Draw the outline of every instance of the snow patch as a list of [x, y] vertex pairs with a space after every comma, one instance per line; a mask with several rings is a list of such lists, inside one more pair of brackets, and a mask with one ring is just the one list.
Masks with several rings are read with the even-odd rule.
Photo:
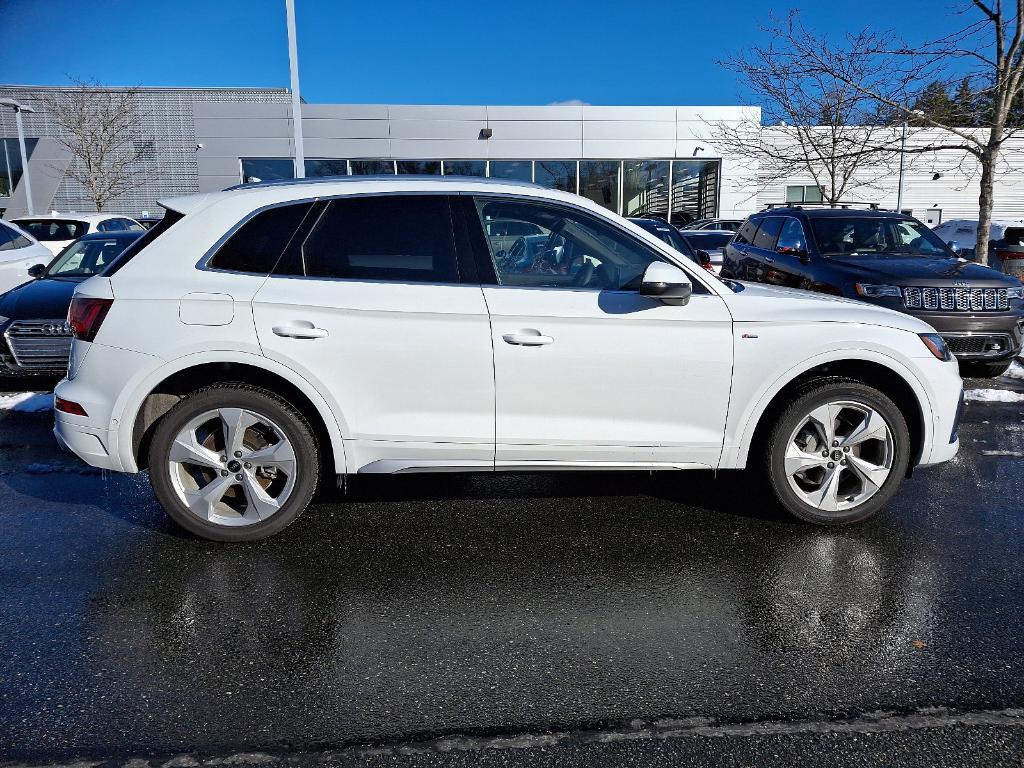
[[1010, 367], [1004, 372], [1003, 376], [1014, 379], [1020, 380], [1024, 380], [1024, 365], [1018, 360], [1014, 360]]
[[26, 392], [7, 395], [0, 395], [0, 410], [8, 410], [26, 413], [42, 413], [53, 409], [53, 394]]
[[1024, 452], [1008, 450], [983, 450], [982, 454], [986, 456], [1003, 456], [1024, 458]]
[[970, 401], [1011, 403], [1018, 402], [1024, 402], [1024, 393], [1019, 393], [1006, 390], [992, 389], [974, 389], [970, 390], [966, 390], [964, 394], [966, 400]]

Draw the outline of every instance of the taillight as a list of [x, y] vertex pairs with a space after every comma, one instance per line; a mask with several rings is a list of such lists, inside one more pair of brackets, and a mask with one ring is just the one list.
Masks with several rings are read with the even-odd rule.
[[87, 417], [88, 415], [84, 408], [78, 403], [64, 399], [59, 397], [55, 397], [55, 409], [59, 411], [73, 415]]
[[68, 313], [68, 321], [74, 338], [83, 341], [93, 341], [114, 299], [83, 297], [76, 296], [72, 300]]

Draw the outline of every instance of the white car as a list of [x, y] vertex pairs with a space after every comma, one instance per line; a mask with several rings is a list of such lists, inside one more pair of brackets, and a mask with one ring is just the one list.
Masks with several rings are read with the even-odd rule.
[[[947, 461], [957, 453], [962, 385], [956, 364], [934, 329], [914, 317], [870, 305], [805, 292], [721, 281], [648, 233], [580, 196], [513, 182], [454, 178], [355, 178], [264, 184], [168, 200], [165, 219], [127, 249], [110, 269], [78, 286], [68, 316], [75, 334], [67, 378], [56, 387], [56, 434], [60, 442], [93, 466], [126, 473], [148, 468], [155, 494], [174, 520], [197, 535], [224, 542], [262, 538], [283, 529], [307, 507], [319, 482], [348, 474], [593, 469], [670, 470], [758, 467], [781, 505], [807, 521], [842, 524], [869, 518], [892, 496], [911, 467]], [[488, 221], [533, 223], [547, 242], [515, 254], [487, 242]]]
[[133, 219], [125, 216], [109, 214], [59, 214], [55, 213], [39, 216], [25, 216], [12, 220], [46, 246], [54, 256], [73, 241], [86, 234], [95, 232], [144, 231], [144, 227]]
[[33, 237], [15, 224], [0, 220], [0, 295], [31, 280], [30, 269], [38, 264], [46, 265], [52, 260], [52, 254]]

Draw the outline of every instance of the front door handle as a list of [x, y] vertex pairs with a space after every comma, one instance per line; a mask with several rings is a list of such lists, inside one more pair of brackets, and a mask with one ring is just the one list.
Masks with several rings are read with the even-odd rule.
[[774, 261], [774, 257], [769, 255], [765, 255], [764, 257], [764, 261], [768, 263], [773, 263]]
[[292, 321], [287, 323], [272, 327], [273, 333], [281, 337], [301, 339], [315, 339], [327, 337], [329, 335], [327, 330], [315, 327], [312, 322], [304, 321]]
[[539, 346], [551, 344], [554, 340], [552, 337], [541, 334], [541, 332], [535, 329], [524, 329], [503, 335], [503, 340], [508, 344], [524, 346]]

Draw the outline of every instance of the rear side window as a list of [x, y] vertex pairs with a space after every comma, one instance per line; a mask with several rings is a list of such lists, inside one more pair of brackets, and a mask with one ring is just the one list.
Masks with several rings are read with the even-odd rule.
[[30, 245], [31, 241], [12, 228], [0, 223], [0, 251], [11, 250], [26, 247]]
[[758, 248], [769, 250], [773, 250], [784, 220], [779, 217], [766, 217], [762, 221], [754, 238], [753, 245]]
[[740, 244], [744, 244], [748, 245], [752, 244], [754, 235], [759, 221], [748, 219], [742, 225], [739, 229], [736, 236], [735, 241]]
[[302, 259], [305, 276], [314, 277], [411, 282], [455, 283], [459, 279], [448, 198], [444, 196], [420, 195], [385, 195], [332, 200], [303, 244]]
[[312, 206], [312, 202], [273, 207], [258, 213], [243, 224], [219, 249], [209, 263], [209, 267], [221, 270], [269, 275]]
[[37, 219], [21, 219], [16, 222], [40, 242], [73, 240], [87, 233], [88, 226], [85, 222], [73, 220]]

